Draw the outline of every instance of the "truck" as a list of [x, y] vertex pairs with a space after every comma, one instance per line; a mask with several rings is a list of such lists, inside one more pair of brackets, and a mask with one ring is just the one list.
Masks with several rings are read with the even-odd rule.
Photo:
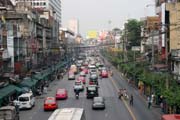
[[19, 116], [19, 112], [15, 106], [4, 106], [0, 108], [0, 120], [19, 120], [20, 119]]

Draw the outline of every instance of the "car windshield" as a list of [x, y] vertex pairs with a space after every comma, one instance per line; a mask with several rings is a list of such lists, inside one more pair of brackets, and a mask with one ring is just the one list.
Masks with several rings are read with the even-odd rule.
[[100, 64], [99, 67], [104, 67], [104, 65]]
[[23, 102], [28, 101], [29, 101], [29, 97], [19, 97], [19, 101]]
[[94, 102], [102, 102], [103, 100], [103, 99], [99, 97], [95, 97], [94, 100]]
[[96, 70], [94, 69], [92, 69], [91, 72], [96, 72]]

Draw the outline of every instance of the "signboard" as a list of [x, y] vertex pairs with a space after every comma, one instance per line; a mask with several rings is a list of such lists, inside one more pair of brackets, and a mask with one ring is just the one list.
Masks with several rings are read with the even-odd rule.
[[132, 46], [131, 50], [134, 51], [140, 51], [141, 49], [141, 47], [139, 46]]
[[157, 16], [153, 16], [151, 17], [147, 17], [147, 29], [150, 31], [155, 30], [159, 30], [159, 25], [158, 27], [159, 21], [159, 17]]
[[97, 31], [93, 30], [92, 31], [88, 31], [87, 36], [87, 38], [91, 38], [96, 39], [98, 35]]

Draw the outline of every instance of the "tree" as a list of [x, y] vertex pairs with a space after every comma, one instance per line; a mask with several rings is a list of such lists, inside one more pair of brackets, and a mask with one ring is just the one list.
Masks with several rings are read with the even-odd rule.
[[130, 47], [133, 46], [140, 46], [141, 36], [141, 28], [142, 22], [138, 21], [135, 19], [129, 19], [127, 23], [125, 23], [124, 36], [127, 37], [127, 42], [128, 42]]

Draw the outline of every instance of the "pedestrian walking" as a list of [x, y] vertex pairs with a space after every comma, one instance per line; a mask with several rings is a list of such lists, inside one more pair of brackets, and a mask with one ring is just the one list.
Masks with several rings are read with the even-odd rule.
[[151, 97], [149, 96], [147, 97], [148, 105], [148, 109], [152, 108], [151, 107]]
[[46, 95], [47, 93], [47, 87], [45, 86], [43, 91]]
[[130, 105], [133, 106], [133, 95], [131, 93], [130, 100]]

